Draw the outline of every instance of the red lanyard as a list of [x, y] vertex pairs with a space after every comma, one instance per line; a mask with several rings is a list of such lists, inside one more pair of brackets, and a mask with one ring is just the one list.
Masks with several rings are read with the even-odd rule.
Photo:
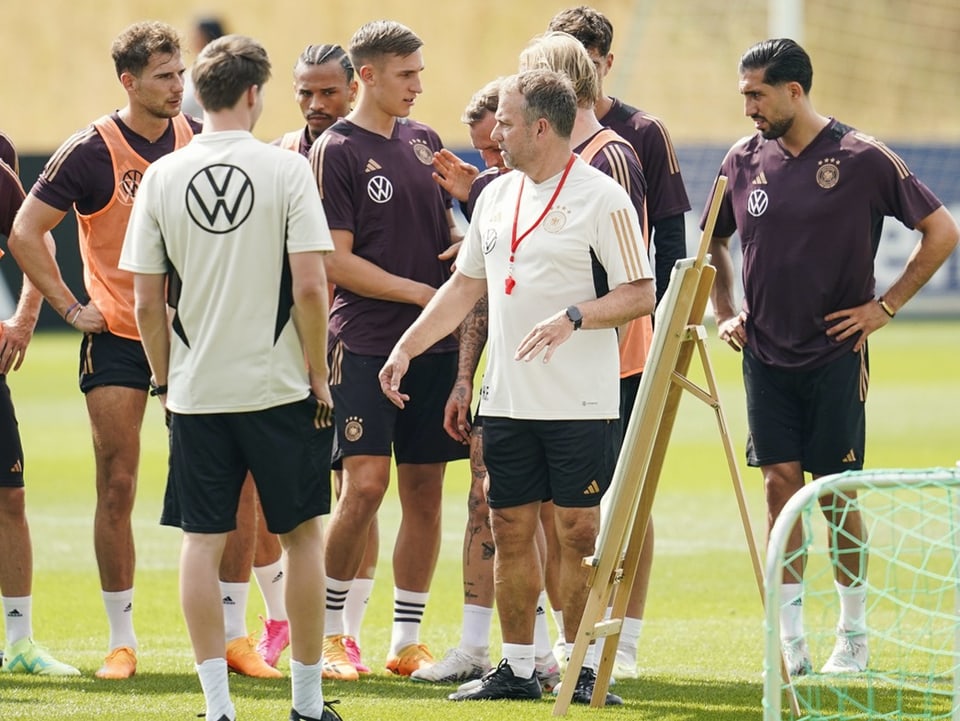
[[574, 163], [576, 156], [571, 154], [555, 191], [543, 211], [533, 224], [518, 238], [517, 233], [518, 217], [526, 175], [522, 176], [517, 199], [512, 229], [511, 248], [508, 271], [505, 281], [505, 294], [510, 295], [516, 284], [513, 273], [515, 254], [520, 244], [543, 220], [552, 208], [561, 190]]

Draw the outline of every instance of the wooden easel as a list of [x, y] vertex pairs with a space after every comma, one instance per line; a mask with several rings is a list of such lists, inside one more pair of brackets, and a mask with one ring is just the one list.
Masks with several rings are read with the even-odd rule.
[[[611, 486], [604, 500], [604, 514], [595, 555], [583, 560], [590, 569], [590, 590], [565, 678], [577, 679], [590, 641], [606, 637], [591, 703], [593, 707], [603, 706], [607, 694], [618, 641], [664, 459], [683, 392], [687, 391], [714, 409], [762, 603], [764, 596], [763, 572], [749, 516], [736, 457], [728, 433], [705, 343], [707, 334], [702, 321], [717, 270], [705, 261], [727, 179], [721, 175], [717, 181], [696, 257], [680, 261], [673, 270], [670, 285], [658, 309], [652, 346]], [[564, 681], [555, 703], [553, 716], [564, 716], [572, 700], [575, 683]], [[686, 377], [695, 350], [698, 354], [706, 377], [706, 390]], [[612, 606], [610, 619], [604, 619], [608, 606]]]

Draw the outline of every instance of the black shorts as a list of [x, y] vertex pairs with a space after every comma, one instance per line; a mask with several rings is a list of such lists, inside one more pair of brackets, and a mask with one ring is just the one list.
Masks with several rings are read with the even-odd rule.
[[336, 436], [334, 460], [356, 455], [394, 456], [397, 464], [433, 464], [468, 458], [469, 448], [451, 438], [443, 428], [444, 409], [456, 377], [457, 353], [427, 354], [413, 359], [401, 384], [401, 392], [411, 396], [402, 410], [393, 405], [381, 391], [378, 375], [386, 361], [385, 357], [354, 354], [337, 344], [331, 352], [331, 390], [336, 410]]
[[224, 533], [234, 529], [241, 488], [248, 471], [253, 475], [268, 528], [272, 534], [288, 533], [306, 520], [330, 512], [330, 459], [334, 432], [332, 427], [319, 429], [316, 424], [317, 400], [311, 395], [303, 400], [256, 412], [207, 414], [171, 414], [170, 440], [171, 444], [168, 488], [161, 524], [178, 526], [191, 533]]
[[581, 420], [559, 421], [517, 420], [508, 418], [485, 416], [483, 428], [483, 455], [489, 478], [488, 502], [491, 508], [510, 508], [538, 501], [552, 501], [560, 507], [596, 507], [610, 485], [617, 458], [621, 437], [619, 420]]
[[114, 386], [127, 387], [146, 391], [149, 387], [151, 373], [144, 349], [140, 341], [120, 337], [107, 332], [97, 334], [89, 333], [84, 335], [80, 349], [79, 383], [82, 392], [86, 393], [98, 386]]
[[9, 387], [5, 375], [0, 374], [0, 487], [23, 487], [23, 455], [21, 439], [14, 407]]
[[823, 366], [807, 371], [782, 370], [762, 363], [745, 346], [742, 363], [750, 433], [747, 444], [747, 461], [752, 467], [799, 461], [804, 471], [818, 476], [863, 468], [865, 436], [865, 407], [869, 378], [869, 366], [866, 348], [858, 353], [851, 352]]

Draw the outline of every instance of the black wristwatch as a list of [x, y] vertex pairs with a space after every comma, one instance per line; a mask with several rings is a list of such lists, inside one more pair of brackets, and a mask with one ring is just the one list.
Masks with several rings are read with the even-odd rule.
[[168, 388], [167, 384], [159, 385], [151, 377], [150, 382], [149, 396], [159, 396], [167, 394]]
[[577, 306], [571, 305], [565, 310], [566, 317], [572, 322], [574, 331], [579, 330], [581, 327], [583, 319], [582, 313]]

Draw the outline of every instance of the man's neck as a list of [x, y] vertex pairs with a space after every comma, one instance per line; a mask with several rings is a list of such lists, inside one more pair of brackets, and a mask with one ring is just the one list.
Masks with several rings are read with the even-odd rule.
[[553, 177], [562, 172], [571, 156], [571, 152], [568, 146], [558, 145], [541, 157], [534, 167], [523, 169], [524, 174], [531, 179], [534, 183], [539, 184]]
[[595, 107], [595, 111], [596, 117], [602, 121], [602, 120], [612, 108], [615, 100], [613, 98], [602, 94], [602, 89], [601, 91], [601, 95]]
[[364, 103], [362, 101], [349, 113], [346, 119], [369, 132], [381, 135], [387, 138], [391, 138], [397, 121], [397, 117], [383, 112], [376, 104]]
[[165, 117], [159, 117], [133, 105], [128, 105], [118, 111], [119, 117], [128, 128], [152, 143], [160, 139], [168, 129], [170, 119]]
[[203, 119], [203, 124], [204, 132], [212, 132], [241, 131], [250, 132], [251, 128], [250, 121], [248, 114], [238, 112], [231, 110], [213, 113], [205, 112]]
[[579, 147], [581, 145], [603, 128], [596, 115], [595, 108], [593, 106], [585, 108], [578, 107], [571, 135], [570, 142], [571, 149]]
[[830, 122], [830, 118], [817, 114], [812, 108], [807, 112], [796, 116], [793, 125], [787, 133], [780, 138], [781, 145], [794, 157], [798, 156], [820, 133]]

